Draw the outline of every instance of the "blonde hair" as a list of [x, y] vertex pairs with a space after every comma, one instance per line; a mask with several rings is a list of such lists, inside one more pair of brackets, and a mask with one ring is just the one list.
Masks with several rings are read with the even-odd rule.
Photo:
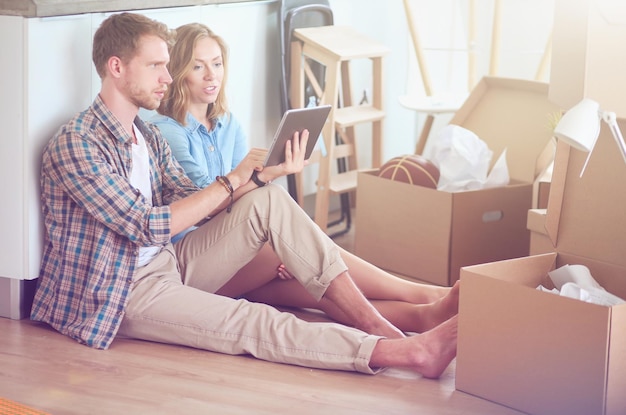
[[96, 69], [100, 77], [104, 78], [106, 74], [106, 68], [108, 60], [114, 56], [118, 57], [125, 63], [131, 60], [136, 54], [140, 39], [145, 36], [156, 36], [164, 40], [168, 45], [172, 45], [172, 33], [165, 24], [149, 18], [140, 14], [128, 13], [125, 12], [113, 15], [104, 20], [95, 33], [93, 43], [92, 59]]
[[189, 105], [189, 90], [185, 82], [185, 78], [191, 71], [195, 63], [194, 48], [199, 40], [205, 38], [213, 38], [218, 44], [222, 54], [224, 73], [221, 88], [215, 103], [209, 105], [206, 116], [210, 120], [215, 119], [229, 112], [225, 92], [228, 70], [228, 48], [224, 40], [203, 24], [197, 23], [192, 23], [181, 26], [175, 30], [175, 41], [170, 50], [170, 61], [167, 67], [173, 80], [157, 111], [161, 114], [172, 118], [184, 126]]

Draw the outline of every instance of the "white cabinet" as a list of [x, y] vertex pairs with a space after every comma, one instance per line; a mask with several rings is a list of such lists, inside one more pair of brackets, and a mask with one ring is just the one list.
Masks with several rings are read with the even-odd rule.
[[25, 18], [18, 16], [0, 16], [0, 91], [0, 183], [3, 199], [0, 209], [0, 315], [20, 319], [26, 311], [20, 305], [22, 298], [35, 287], [32, 282], [38, 275], [43, 232], [41, 221], [39, 198], [39, 180], [40, 158], [43, 147], [59, 126], [77, 111], [87, 106], [92, 99], [91, 39], [92, 27], [89, 14], [69, 17], [37, 18]]

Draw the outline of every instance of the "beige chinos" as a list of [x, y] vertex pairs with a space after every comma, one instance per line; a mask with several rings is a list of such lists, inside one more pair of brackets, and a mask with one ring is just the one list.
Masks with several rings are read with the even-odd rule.
[[230, 354], [249, 354], [264, 360], [316, 368], [375, 373], [369, 366], [370, 356], [379, 337], [340, 324], [330, 323], [310, 323], [299, 319], [290, 313], [281, 312], [271, 306], [213, 294], [254, 257], [266, 242], [270, 243], [281, 260], [291, 272], [315, 298], [320, 299], [331, 281], [347, 269], [334, 242], [320, 229], [280, 186], [269, 185], [248, 193], [235, 202], [231, 213], [222, 212], [175, 244], [169, 245], [149, 264], [137, 270], [129, 302], [118, 334], [122, 336], [182, 345]]

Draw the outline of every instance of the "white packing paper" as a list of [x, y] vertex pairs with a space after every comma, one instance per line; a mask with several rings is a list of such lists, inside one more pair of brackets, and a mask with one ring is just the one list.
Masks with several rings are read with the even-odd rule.
[[585, 265], [565, 265], [548, 273], [549, 276], [556, 288], [551, 291], [542, 286], [537, 287], [539, 290], [558, 294], [565, 297], [577, 299], [589, 303], [607, 306], [613, 306], [625, 303], [624, 300], [606, 291], [592, 276], [589, 270]]
[[488, 187], [503, 186], [509, 183], [508, 167], [506, 163], [506, 150], [502, 153], [490, 173], [489, 169], [493, 154], [484, 141], [471, 131], [456, 125], [448, 125], [440, 130], [430, 152], [430, 159], [439, 168], [440, 176], [437, 189], [451, 192], [482, 189]]
[[586, 266], [578, 264], [570, 265], [568, 264], [549, 272], [548, 274], [554, 285], [559, 291], [567, 283], [573, 282], [584, 288], [602, 288], [600, 284], [593, 278], [589, 270]]

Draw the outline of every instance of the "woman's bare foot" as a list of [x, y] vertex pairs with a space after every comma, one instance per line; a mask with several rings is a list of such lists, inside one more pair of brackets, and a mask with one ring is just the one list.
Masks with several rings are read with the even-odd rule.
[[459, 281], [457, 281], [450, 289], [446, 295], [432, 303], [428, 304], [421, 304], [415, 305], [415, 327], [411, 331], [422, 333], [434, 328], [454, 316], [458, 314], [459, 294]]
[[433, 303], [429, 305], [430, 312], [422, 314], [424, 322], [424, 326], [421, 332], [432, 329], [447, 320], [451, 318], [459, 313], [459, 287], [460, 289], [459, 281], [457, 281], [446, 295]]
[[454, 316], [433, 329], [421, 334], [400, 339], [383, 339], [379, 340], [372, 354], [369, 365], [374, 368], [387, 367], [405, 367], [413, 369], [427, 378], [435, 379], [440, 377], [452, 360], [456, 357], [458, 317]]

